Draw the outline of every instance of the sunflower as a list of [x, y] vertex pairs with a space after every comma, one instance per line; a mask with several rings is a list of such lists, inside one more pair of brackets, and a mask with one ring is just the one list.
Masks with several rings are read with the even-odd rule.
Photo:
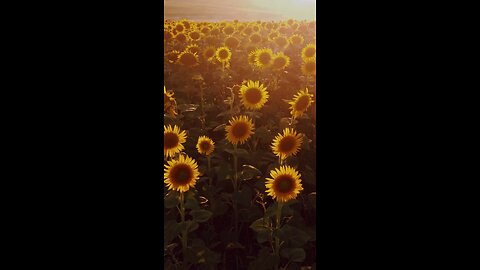
[[176, 60], [177, 62], [178, 56], [181, 53], [175, 50], [172, 51], [168, 52], [166, 55], [166, 59], [171, 63], [175, 62]]
[[261, 49], [257, 49], [256, 51], [256, 55], [255, 62], [256, 66], [260, 67], [261, 68], [265, 68], [271, 65], [273, 54], [272, 50], [269, 48], [263, 48]]
[[225, 129], [227, 133], [225, 138], [230, 142], [235, 145], [240, 142], [240, 144], [245, 143], [254, 132], [254, 126], [250, 118], [246, 116], [242, 115], [238, 117], [233, 117], [229, 122], [230, 125], [226, 125]]
[[203, 57], [209, 61], [211, 61], [215, 55], [216, 50], [215, 49], [214, 47], [210, 46], [206, 48], [203, 52]]
[[200, 136], [198, 139], [198, 141], [196, 147], [199, 153], [207, 156], [211, 154], [215, 148], [214, 143], [209, 137], [204, 136]]
[[224, 46], [225, 47], [221, 47], [216, 50], [216, 56], [217, 60], [224, 64], [227, 63], [228, 66], [228, 62], [231, 58], [232, 53], [231, 52], [229, 48]]
[[183, 51], [178, 57], [178, 62], [185, 66], [189, 67], [193, 67], [198, 65], [198, 57], [196, 53], [193, 53], [187, 50]]
[[248, 55], [248, 63], [253, 67], [255, 67], [256, 51], [255, 50], [251, 51]]
[[316, 58], [311, 58], [304, 61], [304, 62], [301, 67], [301, 69], [304, 75], [311, 75], [315, 76], [316, 72]]
[[290, 43], [293, 45], [299, 45], [303, 44], [304, 40], [304, 39], [301, 35], [295, 34], [296, 35], [292, 35], [289, 39]]
[[261, 109], [267, 101], [268, 97], [269, 97], [268, 93], [263, 85], [258, 82], [260, 81], [253, 81], [251, 80], [241, 86], [239, 93], [240, 98], [243, 105], [246, 109], [257, 110]]
[[274, 38], [274, 40], [275, 44], [279, 46], [280, 48], [284, 48], [288, 45], [288, 41], [286, 37], [282, 36], [278, 36]]
[[164, 40], [167, 41], [168, 41], [173, 38], [173, 34], [169, 31], [168, 30], [164, 30]]
[[283, 160], [290, 156], [297, 154], [303, 141], [303, 137], [299, 134], [297, 134], [295, 130], [288, 128], [283, 129], [283, 134], [279, 133], [275, 138], [271, 146], [274, 154], [279, 157]]
[[295, 95], [293, 100], [287, 103], [291, 105], [290, 110], [291, 108], [291, 115], [295, 118], [300, 117], [308, 108], [314, 101], [313, 100], [313, 94], [309, 94], [308, 92], [308, 88], [307, 87], [305, 91], [300, 91]]
[[231, 49], [232, 49], [232, 50], [237, 48], [240, 42], [236, 37], [230, 36], [226, 38], [224, 42], [226, 44], [224, 45]]
[[290, 61], [290, 58], [281, 52], [276, 54], [273, 57], [272, 64], [272, 68], [277, 70], [281, 70], [285, 68], [289, 65]]
[[175, 28], [177, 32], [183, 32], [183, 31], [185, 28], [183, 24], [176, 24]]
[[201, 36], [199, 32], [195, 30], [195, 31], [190, 32], [188, 35], [190, 38], [191, 39], [195, 41], [199, 40]]
[[229, 25], [223, 28], [223, 33], [227, 34], [225, 35], [229, 35], [233, 34], [234, 30], [235, 32], [235, 28], [233, 26]]
[[286, 202], [295, 198], [303, 189], [300, 178], [301, 176], [293, 167], [287, 166], [280, 166], [280, 169], [271, 170], [270, 175], [273, 178], [266, 178], [266, 183], [265, 185], [267, 189], [266, 192], [268, 195], [280, 202]]
[[178, 159], [169, 161], [165, 165], [164, 182], [169, 190], [175, 190], [181, 192], [187, 192], [189, 189], [194, 187], [199, 177], [198, 165], [197, 165], [196, 161], [188, 156], [180, 155]]
[[194, 54], [198, 54], [200, 50], [199, 46], [196, 44], [192, 44], [188, 45], [185, 49], [185, 51], [188, 51]]
[[164, 87], [164, 113], [168, 113], [169, 115], [174, 117], [177, 115], [176, 108], [176, 101], [174, 97], [173, 98], [174, 93], [170, 91], [167, 91], [165, 85]]
[[260, 43], [262, 41], [262, 37], [261, 35], [257, 33], [253, 33], [249, 38], [250, 42], [252, 42], [254, 44]]
[[304, 62], [308, 60], [316, 57], [316, 45], [311, 43], [309, 43], [302, 49], [301, 56]]
[[182, 33], [178, 33], [175, 37], [175, 38], [178, 42], [183, 43], [187, 41], [187, 37], [186, 35]]
[[173, 129], [171, 125], [167, 125], [169, 126], [164, 126], [164, 156], [167, 157], [172, 157], [177, 153], [178, 153], [184, 149], [184, 146], [181, 144], [186, 142], [186, 134], [185, 130], [181, 131], [179, 127], [175, 125], [174, 125]]

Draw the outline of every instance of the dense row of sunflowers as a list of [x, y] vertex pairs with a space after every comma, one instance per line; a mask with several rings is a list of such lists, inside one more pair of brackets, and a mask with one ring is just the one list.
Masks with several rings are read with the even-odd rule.
[[[305, 261], [305, 251], [280, 231], [295, 230], [288, 224], [282, 224], [282, 214], [304, 189], [298, 160], [293, 160], [302, 150], [302, 146], [311, 142], [305, 131], [314, 133], [314, 122], [316, 61], [315, 22], [290, 20], [283, 22], [228, 22], [214, 23], [183, 21], [164, 21], [165, 84], [170, 88], [164, 87], [164, 157], [165, 161], [164, 182], [167, 188], [165, 198], [167, 209], [174, 207], [178, 210], [171, 221], [172, 231], [178, 234], [181, 244], [183, 260], [179, 260], [175, 252], [175, 244], [170, 244], [171, 238], [165, 242], [165, 255], [168, 259], [170, 268], [216, 269], [221, 265], [226, 269], [247, 269], [237, 253], [221, 262], [211, 248], [206, 247], [204, 241], [198, 241], [189, 246], [188, 233], [199, 227], [198, 223], [205, 222], [214, 214], [220, 216], [224, 213], [213, 213], [214, 204], [207, 206], [223, 191], [228, 191], [222, 181], [229, 178], [233, 189], [228, 201], [231, 205], [234, 231], [233, 241], [223, 248], [243, 247], [239, 235], [244, 232], [239, 227], [239, 196], [248, 189], [242, 181], [254, 179], [256, 196], [249, 197], [246, 205], [253, 209], [258, 197], [265, 214], [253, 222], [249, 228], [256, 232], [258, 243], [271, 242], [271, 253], [261, 249], [256, 259], [247, 264], [249, 269], [278, 269], [284, 261], [286, 269]], [[252, 159], [257, 167], [246, 164], [239, 170], [239, 157], [245, 152], [250, 155], [261, 154], [268, 158], [269, 153], [276, 157], [277, 161], [270, 161], [266, 174], [262, 173], [260, 158]], [[270, 124], [270, 120], [283, 113], [288, 113], [288, 117], [281, 118], [279, 124]], [[193, 253], [200, 246], [201, 254], [210, 254], [214, 259]], [[222, 117], [225, 122], [219, 123], [210, 115], [219, 113], [216, 118]], [[207, 166], [200, 169], [198, 159], [206, 160]], [[262, 193], [277, 202], [266, 208], [268, 199]], [[186, 221], [186, 209], [191, 209], [190, 214], [194, 219]], [[278, 129], [274, 138], [264, 135]], [[192, 137], [195, 145], [186, 146], [187, 140]], [[232, 155], [233, 161], [222, 155], [224, 151]], [[212, 169], [212, 157], [216, 157], [217, 166]], [[306, 127], [303, 134], [300, 129], [300, 123]], [[228, 161], [233, 165], [233, 170], [228, 170]], [[225, 166], [227, 170], [224, 176], [220, 173]], [[176, 220], [177, 213], [181, 220], [179, 224]], [[270, 216], [275, 216], [275, 223], [270, 220]], [[267, 213], [269, 209], [274, 211], [273, 215]], [[222, 137], [215, 135], [223, 131]], [[239, 147], [247, 146], [249, 151]], [[263, 241], [264, 235], [268, 240]]]

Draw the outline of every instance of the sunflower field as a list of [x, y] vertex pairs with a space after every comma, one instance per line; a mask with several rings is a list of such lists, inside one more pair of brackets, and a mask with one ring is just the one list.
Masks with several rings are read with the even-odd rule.
[[186, 20], [164, 20], [164, 264], [165, 269], [316, 269], [316, 117], [316, 21], [302, 21], [290, 19], [285, 21], [219, 22], [195, 22]]

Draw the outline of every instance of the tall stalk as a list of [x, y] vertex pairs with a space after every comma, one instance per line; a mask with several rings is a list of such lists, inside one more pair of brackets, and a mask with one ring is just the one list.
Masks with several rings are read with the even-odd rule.
[[[275, 235], [275, 248], [274, 250], [276, 263], [275, 264], [275, 270], [278, 270], [278, 267], [280, 263], [280, 258], [279, 254], [280, 248], [280, 240], [277, 235], [276, 237]], [[283, 205], [283, 203], [279, 201], [277, 201], [276, 218], [276, 230], [277, 234], [280, 227], [281, 217], [281, 213]]]
[[179, 201], [180, 199], [180, 211], [182, 226], [183, 229], [181, 233], [182, 233], [181, 239], [183, 258], [183, 268], [187, 270], [186, 263], [187, 241], [187, 227], [185, 221], [185, 214], [184, 197], [184, 193], [182, 192], [180, 192]]
[[237, 203], [238, 187], [238, 163], [237, 148], [237, 144], [233, 144], [234, 152], [233, 150], [234, 162], [234, 178], [233, 182], [234, 194], [233, 199], [234, 217], [235, 237], [237, 241], [238, 239], [238, 207]]

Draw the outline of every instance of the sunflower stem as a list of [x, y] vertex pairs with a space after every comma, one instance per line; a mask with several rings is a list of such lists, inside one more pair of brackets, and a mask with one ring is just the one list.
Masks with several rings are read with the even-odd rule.
[[234, 218], [235, 234], [235, 238], [238, 239], [238, 212], [237, 205], [238, 185], [238, 165], [237, 148], [237, 144], [233, 144], [234, 152], [233, 150], [234, 162], [234, 179], [233, 183], [234, 193], [233, 203], [234, 213]]
[[180, 204], [180, 209], [181, 221], [183, 225], [184, 223], [184, 230], [181, 231], [182, 235], [181, 239], [183, 258], [183, 265], [186, 270], [186, 261], [187, 241], [187, 227], [185, 223], [185, 216], [184, 197], [184, 193], [182, 192], [180, 192], [180, 198], [179, 196]]
[[210, 175], [211, 167], [211, 159], [210, 155], [207, 155], [207, 165], [209, 177], [209, 185], [212, 186], [212, 176]]
[[[278, 270], [278, 267], [280, 263], [280, 258], [279, 254], [280, 248], [280, 240], [277, 235], [276, 237], [275, 235], [275, 249], [274, 251], [276, 260], [275, 269], [276, 270]], [[277, 234], [279, 229], [280, 229], [281, 213], [283, 205], [283, 203], [279, 201], [277, 201], [276, 218], [276, 230]]]

